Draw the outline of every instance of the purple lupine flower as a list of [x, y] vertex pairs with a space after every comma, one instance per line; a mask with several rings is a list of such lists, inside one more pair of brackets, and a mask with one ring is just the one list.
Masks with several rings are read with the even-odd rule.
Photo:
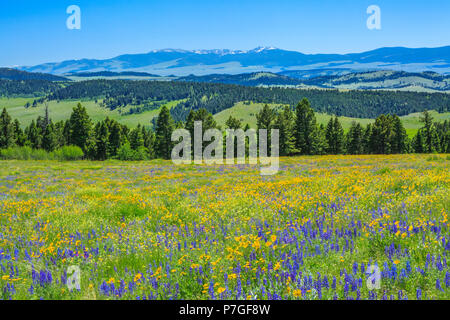
[[422, 298], [422, 291], [419, 287], [416, 292], [416, 296], [417, 300], [421, 300]]
[[406, 271], [408, 274], [411, 273], [412, 270], [410, 261], [408, 260], [406, 263]]
[[441, 286], [439, 277], [437, 280], [436, 278], [436, 289], [440, 291], [444, 291], [442, 287]]
[[357, 262], [354, 262], [353, 266], [352, 267], [354, 276], [355, 275], [356, 275], [358, 271], [358, 266]]

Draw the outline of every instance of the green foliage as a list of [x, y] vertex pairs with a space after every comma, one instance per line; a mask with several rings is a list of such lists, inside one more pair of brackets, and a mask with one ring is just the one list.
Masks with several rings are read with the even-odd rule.
[[423, 142], [424, 152], [427, 153], [440, 152], [439, 139], [435, 127], [433, 123], [433, 118], [429, 112], [425, 110], [422, 115], [423, 115], [420, 120], [423, 124], [423, 129], [419, 134], [423, 134]]
[[0, 158], [4, 160], [53, 160], [68, 161], [81, 160], [84, 156], [83, 152], [79, 147], [75, 146], [65, 146], [58, 149], [52, 152], [48, 152], [43, 149], [33, 149], [29, 146], [21, 147], [16, 146], [5, 149], [0, 149]]
[[69, 122], [70, 127], [69, 140], [69, 144], [77, 145], [83, 150], [87, 150], [87, 144], [91, 131], [92, 124], [85, 107], [84, 107], [79, 103], [73, 110]]
[[167, 107], [164, 106], [161, 110], [156, 123], [156, 141], [155, 150], [157, 157], [165, 159], [170, 159], [171, 155], [172, 146], [173, 144], [171, 140], [171, 136], [174, 129], [174, 122], [172, 117]]
[[15, 128], [8, 113], [7, 114], [6, 108], [3, 108], [3, 110], [0, 116], [0, 148], [7, 148], [13, 146], [15, 143], [15, 134], [14, 130]]
[[279, 130], [279, 152], [280, 156], [288, 156], [296, 153], [295, 144], [294, 127], [295, 129], [295, 116], [292, 110], [289, 106], [285, 106], [282, 112], [278, 113], [275, 122], [274, 127]]
[[84, 155], [82, 150], [78, 146], [74, 146], [68, 145], [70, 146], [64, 146], [52, 152], [54, 159], [70, 161], [79, 160], [83, 159]]
[[138, 150], [133, 150], [128, 142], [127, 142], [118, 149], [117, 154], [117, 159], [125, 161], [138, 161], [150, 159], [149, 158], [146, 148], [142, 146], [137, 149]]
[[296, 114], [295, 131], [296, 147], [300, 154], [307, 155], [317, 154], [321, 152], [321, 149], [323, 149], [323, 145], [320, 134], [318, 131], [315, 115], [313, 110], [308, 99], [304, 98], [296, 107]]
[[326, 128], [326, 133], [325, 135], [327, 143], [327, 153], [332, 154], [340, 154], [344, 153], [344, 131], [337, 117], [333, 118], [332, 117], [329, 121]]
[[227, 128], [236, 130], [241, 128], [242, 126], [242, 124], [240, 120], [230, 115], [230, 116], [226, 122], [225, 124]]
[[363, 129], [362, 127], [359, 123], [353, 122], [346, 137], [346, 147], [347, 153], [352, 154], [363, 154], [364, 152], [364, 142]]
[[[0, 116], [0, 140], [4, 158], [19, 159], [67, 159], [61, 147], [75, 145], [82, 151], [67, 157], [77, 159], [83, 157], [93, 160], [105, 160], [111, 158], [126, 160], [143, 160], [157, 158], [170, 159], [173, 143], [170, 138], [174, 129], [183, 127], [194, 136], [194, 123], [201, 120], [203, 135], [206, 130], [218, 127], [212, 114], [203, 108], [190, 111], [186, 123], [178, 122], [176, 127], [170, 112], [166, 106], [162, 107], [156, 123], [156, 131], [140, 125], [131, 129], [108, 117], [92, 126], [92, 121], [84, 107], [79, 104], [73, 110], [69, 120], [53, 123], [46, 108], [44, 116], [38, 116], [23, 132], [17, 119], [13, 121], [5, 108]], [[327, 127], [317, 124], [316, 117], [309, 101], [305, 98], [297, 106], [294, 113], [288, 105], [278, 110], [265, 105], [255, 117], [259, 129], [268, 129], [268, 142], [271, 141], [271, 129], [279, 129], [279, 147], [281, 156], [288, 156], [299, 153], [306, 155], [335, 154], [393, 154], [413, 152], [419, 153], [450, 152], [450, 122], [434, 123], [431, 114], [425, 110], [422, 118], [423, 126], [410, 143], [401, 119], [396, 115], [380, 115], [373, 124], [368, 124], [364, 129], [360, 123], [353, 122], [346, 136], [338, 117], [334, 116], [328, 122]], [[240, 120], [230, 116], [225, 126], [235, 129], [241, 128], [242, 124]], [[245, 125], [244, 131], [249, 130], [249, 124]], [[246, 153], [248, 154], [248, 141], [246, 141]], [[210, 143], [204, 142], [203, 149]]]
[[50, 121], [48, 125], [45, 127], [42, 140], [42, 146], [46, 151], [50, 152], [55, 150], [59, 145], [57, 133], [55, 132], [55, 128], [52, 122]]

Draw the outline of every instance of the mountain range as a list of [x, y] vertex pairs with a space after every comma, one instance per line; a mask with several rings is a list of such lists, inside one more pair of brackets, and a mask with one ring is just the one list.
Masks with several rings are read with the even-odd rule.
[[443, 74], [450, 74], [450, 46], [434, 48], [421, 48], [387, 47], [361, 53], [339, 54], [305, 54], [300, 52], [284, 50], [272, 47], [261, 47], [250, 50], [189, 50], [171, 49], [155, 50], [142, 54], [127, 54], [104, 60], [92, 59], [70, 60], [59, 62], [47, 63], [34, 66], [22, 66], [17, 69], [32, 72], [48, 73], [56, 75], [66, 75], [71, 73], [108, 71], [113, 72], [143, 72], [163, 76], [178, 76], [218, 74], [237, 74], [259, 72], [283, 73], [290, 77], [297, 72], [303, 73], [306, 77], [310, 77], [309, 73], [313, 72], [317, 75], [328, 75], [348, 73], [356, 71], [392, 70], [396, 71], [419, 72], [431, 71]]

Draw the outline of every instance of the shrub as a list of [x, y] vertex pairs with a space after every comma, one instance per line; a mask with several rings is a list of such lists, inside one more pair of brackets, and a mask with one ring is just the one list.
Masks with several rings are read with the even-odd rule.
[[84, 156], [84, 154], [82, 150], [77, 146], [64, 146], [52, 152], [53, 158], [58, 160], [67, 161], [81, 160]]
[[54, 151], [50, 153], [42, 149], [33, 149], [28, 146], [23, 147], [12, 147], [5, 149], [0, 150], [0, 158], [6, 160], [59, 160], [63, 161], [78, 160], [82, 159], [84, 155], [82, 151], [79, 147], [75, 146], [65, 146]]
[[124, 161], [137, 161], [146, 160], [148, 159], [148, 155], [147, 151], [145, 147], [141, 147], [136, 150], [132, 149], [129, 143], [126, 143], [120, 147], [117, 152], [117, 159]]
[[[0, 155], [1, 159], [10, 160], [29, 160], [34, 159], [38, 157], [37, 150], [33, 150], [31, 147], [27, 146], [23, 147], [12, 147], [5, 149], [0, 150]], [[43, 156], [42, 153], [39, 153], [39, 156]]]

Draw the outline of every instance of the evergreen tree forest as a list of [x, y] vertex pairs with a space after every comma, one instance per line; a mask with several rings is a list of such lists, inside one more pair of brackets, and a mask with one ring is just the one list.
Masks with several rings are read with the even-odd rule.
[[[79, 103], [72, 111], [70, 118], [64, 121], [53, 122], [47, 108], [44, 115], [33, 120], [23, 131], [17, 119], [12, 119], [5, 108], [0, 115], [0, 149], [19, 147], [27, 147], [51, 152], [65, 146], [75, 146], [82, 150], [85, 159], [97, 160], [116, 159], [125, 160], [170, 159], [172, 146], [171, 135], [176, 128], [183, 128], [193, 133], [194, 121], [203, 121], [203, 131], [211, 128], [224, 129], [249, 129], [248, 124], [244, 126], [239, 120], [231, 117], [226, 122], [226, 128], [219, 128], [210, 112], [203, 108], [191, 110], [185, 122], [176, 122], [167, 107], [162, 107], [153, 130], [150, 126], [139, 125], [135, 128], [130, 128], [114, 120], [108, 118], [96, 123], [91, 120], [86, 109]], [[317, 124], [316, 117], [308, 99], [304, 98], [292, 109], [288, 105], [277, 112], [266, 105], [256, 116], [258, 129], [279, 129], [279, 142], [280, 156], [339, 154], [391, 154], [414, 153], [450, 153], [450, 122], [435, 123], [429, 111], [422, 112], [421, 122], [423, 126], [410, 141], [398, 115], [380, 115], [374, 122], [364, 127], [354, 121], [346, 134], [337, 116], [332, 117], [326, 126]]]

